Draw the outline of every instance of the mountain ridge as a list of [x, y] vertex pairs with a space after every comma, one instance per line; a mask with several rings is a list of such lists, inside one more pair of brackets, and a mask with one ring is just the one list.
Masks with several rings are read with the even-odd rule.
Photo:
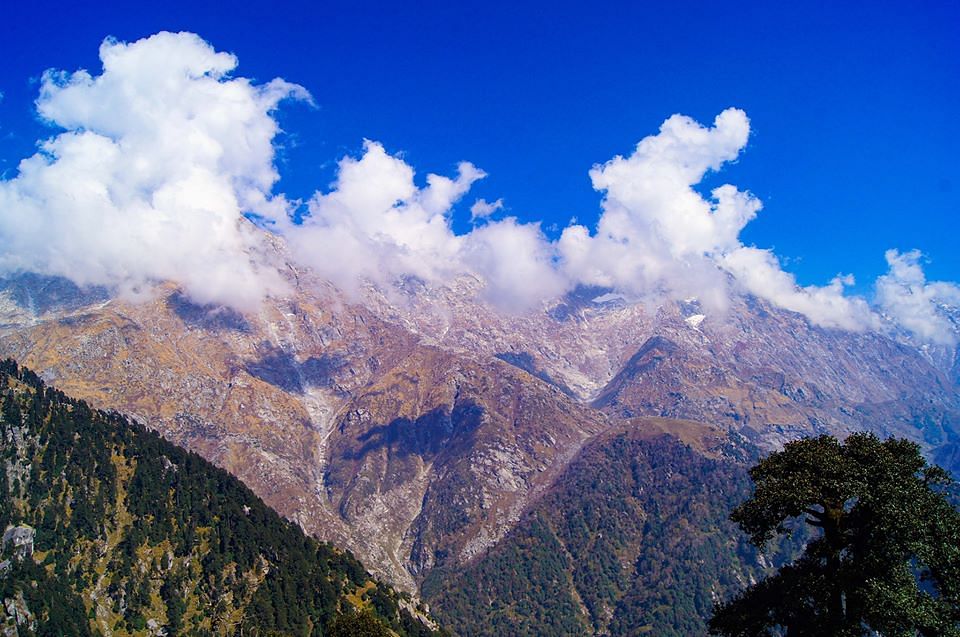
[[0, 294], [0, 354], [19, 356], [45, 375], [98, 405], [124, 410], [239, 476], [270, 504], [310, 533], [348, 546], [380, 576], [409, 591], [417, 591], [433, 574], [476, 564], [498, 546], [556, 485], [582, 449], [607, 431], [632, 424], [677, 435], [701, 457], [744, 463], [746, 448], [770, 450], [799, 435], [866, 430], [918, 440], [928, 453], [955, 460], [960, 396], [951, 376], [957, 353], [937, 350], [937, 355], [873, 333], [856, 333], [813, 327], [804, 318], [748, 297], [734, 302], [724, 315], [707, 315], [694, 299], [655, 306], [633, 303], [600, 290], [582, 290], [527, 316], [502, 315], [476, 299], [479, 282], [468, 278], [444, 289], [410, 282], [405, 292], [366, 287], [350, 297], [306, 271], [291, 271], [292, 296], [270, 300], [253, 313], [193, 304], [173, 285], [162, 286], [155, 297], [134, 304], [120, 299], [68, 302], [40, 314], [18, 305], [8, 286]]
[[[440, 635], [435, 623], [414, 601], [371, 579], [351, 554], [306, 537], [297, 526], [281, 518], [234, 477], [119, 414], [99, 411], [44, 384], [36, 374], [8, 359], [0, 362], [0, 431], [5, 469], [0, 475], [0, 524], [6, 528], [2, 550], [8, 559], [0, 565], [7, 608], [19, 608], [5, 614], [5, 634], [144, 634], [318, 634], [337, 621], [347, 621], [362, 609], [371, 609], [380, 634]], [[18, 537], [8, 550], [7, 536]]]

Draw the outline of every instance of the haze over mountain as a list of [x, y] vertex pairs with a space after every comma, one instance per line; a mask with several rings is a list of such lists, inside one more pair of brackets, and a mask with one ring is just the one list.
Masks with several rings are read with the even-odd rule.
[[422, 188], [414, 182], [414, 168], [373, 140], [365, 142], [362, 156], [341, 158], [335, 182], [300, 206], [272, 190], [279, 176], [274, 164], [275, 111], [284, 99], [312, 100], [305, 88], [278, 78], [262, 85], [232, 74], [239, 61], [192, 34], [161, 33], [130, 44], [107, 39], [100, 47], [101, 73], [49, 71], [43, 75], [37, 106], [40, 117], [64, 131], [43, 142], [39, 153], [21, 162], [17, 174], [0, 182], [0, 236], [5, 246], [0, 265], [5, 272], [24, 270], [68, 277], [80, 285], [106, 285], [129, 297], [144, 294], [157, 282], [176, 281], [193, 301], [251, 310], [268, 295], [289, 292], [278, 263], [262, 252], [255, 225], [286, 237], [292, 258], [355, 294], [365, 280], [390, 288], [398, 279], [413, 277], [436, 286], [469, 274], [482, 279], [481, 297], [507, 312], [529, 311], [581, 285], [609, 287], [631, 299], [654, 303], [695, 297], [712, 312], [724, 312], [732, 297], [750, 294], [805, 316], [816, 325], [859, 331], [902, 328], [924, 341], [953, 346], [957, 334], [940, 306], [960, 303], [960, 288], [949, 282], [926, 282], [917, 251], [885, 253], [890, 271], [878, 279], [872, 309], [865, 299], [843, 294], [852, 279], [840, 274], [825, 286], [798, 287], [772, 251], [743, 244], [738, 235], [762, 208], [758, 198], [727, 183], [702, 194], [697, 188], [705, 175], [738, 158], [751, 133], [747, 114], [733, 107], [721, 112], [709, 128], [679, 114], [665, 120], [658, 133], [643, 138], [630, 155], [595, 165], [589, 174], [595, 189], [602, 194], [602, 214], [595, 229], [571, 222], [554, 242], [547, 239], [537, 223], [484, 215], [470, 232], [456, 235], [448, 218], [452, 207], [485, 172], [464, 161], [453, 178], [429, 173]]
[[[276, 110], [283, 99], [311, 99], [303, 88], [281, 79], [260, 84], [231, 74], [237, 61], [191, 34], [163, 33], [132, 43], [103, 42], [103, 72], [47, 73], [40, 84], [39, 114], [63, 130], [0, 183], [0, 355], [15, 357], [66, 391], [102, 408], [121, 410], [236, 475], [270, 505], [314, 535], [351, 549], [373, 572], [426, 599], [464, 635], [494, 626], [501, 632], [631, 634], [637, 630], [700, 632], [711, 603], [770, 567], [725, 520], [727, 506], [743, 493], [745, 463], [799, 435], [866, 430], [914, 439], [936, 460], [960, 470], [960, 365], [957, 354], [960, 286], [925, 280], [920, 252], [890, 250], [871, 299], [846, 293], [846, 275], [821, 286], [799, 286], [772, 251], [745, 244], [740, 234], [762, 208], [757, 197], [728, 183], [702, 191], [749, 144], [750, 122], [743, 110], [727, 108], [708, 127], [674, 114], [629, 153], [595, 166], [589, 176], [603, 198], [596, 228], [570, 223], [551, 241], [537, 223], [506, 216], [496, 201], [474, 201], [475, 227], [455, 233], [449, 211], [485, 173], [467, 161], [450, 177], [431, 174], [421, 183], [403, 157], [370, 140], [360, 157], [341, 158], [335, 182], [302, 203], [275, 192]], [[677, 551], [662, 553], [664, 537], [677, 542]], [[522, 565], [514, 581], [503, 563]]]

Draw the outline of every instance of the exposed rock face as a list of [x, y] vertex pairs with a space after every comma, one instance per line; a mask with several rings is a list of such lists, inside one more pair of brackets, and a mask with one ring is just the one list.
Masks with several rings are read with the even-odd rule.
[[27, 525], [11, 526], [7, 527], [3, 535], [3, 547], [5, 550], [8, 544], [12, 546], [14, 558], [20, 559], [33, 555], [34, 547], [35, 530]]
[[0, 624], [0, 630], [5, 637], [17, 637], [20, 633], [19, 629], [22, 628], [26, 630], [28, 634], [33, 634], [37, 627], [36, 619], [27, 604], [21, 592], [17, 592], [15, 596], [3, 599], [3, 609], [5, 613], [2, 624]]
[[897, 435], [923, 441], [930, 448], [944, 443], [960, 424], [956, 385], [917, 350], [872, 333], [861, 334], [812, 328], [799, 316], [767, 309], [756, 318], [739, 308], [725, 323], [714, 325], [707, 321], [696, 330], [678, 326], [676, 321], [663, 321], [655, 335], [645, 342], [595, 399], [594, 406], [616, 417], [652, 415], [723, 423], [742, 430], [765, 448], [802, 434], [839, 433], [868, 429], [882, 435]]
[[[501, 315], [475, 299], [481, 283], [466, 277], [443, 289], [413, 284], [387, 295], [370, 288], [351, 300], [324, 282], [290, 268], [293, 297], [268, 300], [256, 314], [196, 305], [172, 287], [164, 287], [152, 301], [132, 303], [40, 278], [9, 279], [0, 293], [0, 355], [15, 357], [63, 389], [100, 407], [122, 410], [239, 476], [272, 506], [313, 533], [351, 548], [371, 570], [413, 591], [430, 570], [465, 564], [499, 541], [552, 483], [586, 442], [616, 423], [646, 415], [716, 424], [718, 445], [733, 431], [764, 449], [803, 434], [864, 429], [911, 438], [948, 460], [955, 459], [960, 421], [956, 352], [922, 350], [874, 333], [858, 334], [812, 327], [801, 317], [749, 299], [737, 300], [724, 316], [707, 315], [695, 301], [652, 307], [629, 303], [605, 290], [581, 290], [526, 316]], [[38, 290], [57, 290], [41, 303]]]
[[[474, 302], [476, 282], [460, 281], [461, 286], [425, 291], [395, 313], [404, 325], [441, 346], [479, 356], [497, 356], [559, 387], [615, 419], [648, 416], [683, 418], [721, 424], [740, 430], [763, 448], [771, 448], [799, 435], [867, 430], [915, 439], [931, 450], [955, 438], [960, 427], [956, 350], [914, 345], [891, 329], [889, 337], [872, 332], [859, 333], [814, 327], [802, 316], [749, 297], [735, 298], [724, 315], [707, 316], [695, 299], [648, 308], [600, 290], [579, 290], [540, 312], [521, 317], [504, 316]], [[452, 312], [440, 313], [438, 307], [455, 308]]]
[[[612, 426], [586, 443], [553, 486], [530, 508], [503, 541], [465, 568], [433, 571], [423, 588], [452, 628], [462, 635], [536, 634], [541, 635], [688, 635], [705, 634], [712, 601], [740, 588], [745, 581], [762, 575], [769, 566], [727, 518], [729, 509], [749, 494], [750, 485], [745, 466], [732, 461], [717, 444], [719, 431], [698, 424], [654, 419], [640, 419]], [[681, 434], [689, 446], [662, 432]]]
[[0, 353], [32, 365], [60, 387], [100, 407], [122, 410], [236, 474], [273, 506], [311, 532], [354, 550], [372, 570], [414, 591], [419, 573], [438, 564], [466, 560], [499, 539], [585, 438], [601, 430], [606, 418], [525, 372], [496, 359], [480, 360], [421, 343], [411, 332], [381, 319], [360, 305], [350, 305], [318, 284], [315, 291], [269, 304], [257, 315], [240, 317], [220, 308], [193, 307], [172, 287], [148, 303], [130, 304], [118, 300], [49, 312], [3, 329]]

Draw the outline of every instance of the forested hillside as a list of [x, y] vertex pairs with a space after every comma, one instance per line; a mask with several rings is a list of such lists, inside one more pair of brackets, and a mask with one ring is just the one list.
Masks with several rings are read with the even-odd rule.
[[371, 634], [415, 636], [441, 633], [409, 598], [372, 579], [353, 555], [305, 536], [298, 527], [278, 516], [236, 478], [118, 414], [98, 411], [45, 385], [37, 375], [9, 360], [0, 363], [0, 450], [6, 470], [0, 472], [0, 527], [5, 529], [0, 577], [1, 620], [22, 635], [160, 634], [173, 635], [302, 635], [351, 634], [352, 623]]
[[586, 446], [550, 491], [507, 538], [471, 567], [458, 573], [434, 573], [424, 585], [424, 593], [442, 612], [442, 620], [461, 635], [559, 636], [584, 634], [682, 636], [704, 634], [715, 601], [726, 597], [766, 571], [799, 544], [788, 540], [764, 559], [727, 518], [730, 510], [750, 493], [749, 477], [744, 466], [724, 459], [707, 457], [669, 435], [652, 436], [636, 428], [597, 439]]

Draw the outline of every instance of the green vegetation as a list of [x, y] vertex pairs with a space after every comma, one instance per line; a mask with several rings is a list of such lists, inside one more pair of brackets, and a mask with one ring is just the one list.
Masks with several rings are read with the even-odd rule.
[[709, 626], [713, 633], [730, 636], [793, 635], [858, 637], [864, 635], [943, 637], [960, 635], [960, 514], [946, 498], [946, 490], [952, 483], [945, 471], [924, 461], [916, 443], [894, 439], [881, 441], [871, 434], [854, 434], [842, 443], [830, 436], [798, 440], [768, 457], [750, 471], [757, 490], [731, 515], [758, 548], [788, 529], [790, 521], [811, 526], [819, 531], [797, 560], [719, 607]]
[[[533, 636], [560, 636], [590, 634], [680, 636], [704, 634], [715, 599], [741, 589], [744, 583], [766, 572], [758, 562], [758, 552], [727, 518], [729, 511], [748, 494], [749, 480], [744, 468], [731, 462], [709, 459], [669, 436], [641, 439], [628, 433], [592, 443], [574, 460], [556, 484], [510, 534], [473, 565], [461, 572], [434, 571], [424, 584], [424, 593], [445, 624], [462, 635]], [[785, 551], [797, 543], [789, 538], [782, 542]]]
[[410, 612], [414, 605], [393, 590], [372, 580], [358, 561], [348, 553], [306, 537], [298, 527], [282, 519], [234, 477], [120, 415], [98, 411], [43, 384], [35, 374], [8, 360], [0, 363], [0, 454], [6, 470], [0, 472], [0, 529], [19, 524], [36, 529], [32, 555], [6, 543], [2, 557], [11, 561], [0, 579], [0, 600], [20, 599], [36, 622], [20, 624], [19, 635], [146, 634], [165, 627], [168, 635], [334, 635], [351, 621], [363, 621], [367, 633], [416, 637], [436, 634]]
[[336, 618], [329, 626], [329, 637], [390, 637], [390, 633], [370, 612], [359, 612], [355, 613], [346, 613]]

